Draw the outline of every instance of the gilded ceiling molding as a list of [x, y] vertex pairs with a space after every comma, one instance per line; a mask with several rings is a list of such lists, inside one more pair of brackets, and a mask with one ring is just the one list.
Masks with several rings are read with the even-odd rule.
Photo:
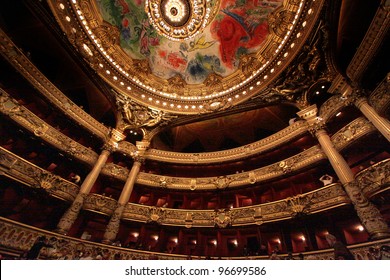
[[87, 148], [63, 134], [59, 132], [54, 128], [45, 122], [23, 106], [20, 106], [17, 101], [9, 96], [4, 90], [0, 88], [0, 112], [7, 116], [19, 125], [34, 134], [35, 136], [40, 138], [47, 143], [59, 150], [78, 160], [91, 166], [93, 166], [99, 156], [92, 150]]
[[39, 167], [23, 159], [1, 147], [0, 148], [0, 175], [4, 175], [25, 185], [46, 191], [51, 196], [70, 202], [74, 200], [79, 191], [79, 186], [66, 180]]
[[44, 76], [15, 44], [11, 40], [1, 28], [0, 30], [0, 52], [3, 57], [19, 72], [44, 96], [57, 108], [69, 118], [94, 135], [95, 135], [104, 141], [108, 139], [109, 129], [89, 115], [67, 97]]
[[[44, 236], [49, 240], [56, 240], [54, 245], [57, 249], [55, 254], [51, 253], [50, 248], [43, 248], [41, 251], [42, 258], [49, 260], [64, 257], [57, 252], [65, 254], [68, 259], [74, 259], [79, 254], [80, 248], [85, 252], [89, 253], [91, 257], [95, 259], [98, 253], [105, 252], [104, 259], [108, 259], [113, 260], [115, 255], [120, 254], [122, 260], [150, 260], [150, 256], [156, 257], [160, 260], [183, 260], [187, 259], [187, 255], [170, 254], [151, 251], [145, 251], [107, 245], [102, 243], [92, 242], [54, 233], [23, 224], [1, 217], [0, 218], [0, 245], [13, 253], [18, 252], [24, 252], [30, 249], [35, 241], [40, 236]], [[351, 252], [355, 255], [356, 259], [368, 260], [372, 260], [372, 249], [378, 250], [384, 245], [390, 246], [390, 239], [382, 239], [348, 246]], [[326, 250], [313, 251], [304, 253], [305, 259], [326, 260], [332, 260], [334, 257], [333, 249], [324, 249]], [[225, 259], [248, 260], [248, 256], [243, 257], [230, 257]], [[251, 256], [250, 259], [268, 259], [268, 256]], [[287, 254], [281, 254], [280, 257], [287, 257]]]
[[357, 173], [355, 177], [358, 184], [362, 191], [366, 197], [371, 197], [386, 190], [390, 189], [390, 159], [386, 159], [371, 166]]
[[[72, 1], [60, 0], [52, 0], [48, 3], [60, 26], [71, 42], [104, 80], [108, 83], [118, 92], [128, 95], [136, 102], [145, 106], [179, 114], [198, 114], [206, 105], [210, 109], [223, 110], [225, 106], [211, 106], [222, 99], [234, 106], [260, 93], [286, 66], [299, 51], [314, 27], [321, 13], [324, 0], [311, 1], [305, 0], [287, 0], [267, 18], [270, 22], [269, 34], [257, 53], [254, 54], [257, 60], [245, 56], [240, 59], [240, 67], [232, 74], [222, 78], [218, 76], [209, 76], [204, 83], [197, 84], [189, 83], [181, 78], [165, 79], [150, 73], [148, 63], [138, 61], [125, 54], [118, 42], [118, 27], [109, 27], [102, 18], [95, 1], [77, 0]], [[207, 44], [199, 38], [197, 43], [203, 46]], [[205, 113], [210, 111], [204, 109]]]
[[190, 210], [166, 208], [129, 203], [126, 206], [122, 218], [123, 220], [127, 220], [148, 223], [153, 222], [157, 222], [161, 225], [189, 227], [216, 227], [224, 228], [230, 226], [236, 226], [255, 225], [289, 219], [295, 218], [298, 214], [303, 215], [308, 215], [344, 205], [351, 202], [340, 184], [336, 183], [301, 195], [269, 203], [245, 207], [233, 208], [228, 210], [224, 209], [214, 210]]
[[378, 51], [380, 47], [388, 35], [388, 31], [390, 26], [390, 8], [388, 0], [382, 0], [380, 5], [373, 19], [372, 20], [371, 24], [364, 37], [352, 60], [347, 68], [346, 73], [347, 75], [354, 85], [358, 85], [360, 82], [368, 66]]
[[307, 133], [307, 123], [303, 121], [298, 121], [284, 129], [270, 136], [250, 144], [236, 148], [216, 152], [200, 153], [182, 153], [166, 151], [154, 149], [149, 149], [145, 154], [146, 159], [155, 161], [176, 163], [183, 164], [208, 164], [233, 161], [240, 160], [272, 150], [297, 138]]
[[203, 31], [215, 17], [218, 12], [221, 0], [210, 0], [206, 1], [198, 0], [145, 0], [145, 10], [148, 16], [150, 24], [152, 24], [159, 34], [171, 40], [176, 41], [188, 40]]

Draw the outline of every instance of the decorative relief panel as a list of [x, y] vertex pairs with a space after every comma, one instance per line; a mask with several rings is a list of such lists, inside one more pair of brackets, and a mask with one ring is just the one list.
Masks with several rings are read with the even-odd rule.
[[267, 223], [275, 221], [294, 218], [300, 215], [306, 215], [350, 203], [350, 201], [340, 184], [336, 183], [317, 190], [279, 201], [252, 206], [229, 209], [209, 210], [187, 210], [148, 206], [130, 203], [126, 205], [122, 218], [126, 220], [145, 222], [155, 222], [164, 225], [190, 227], [217, 227], [224, 228], [230, 226], [234, 226], [249, 225]]
[[381, 114], [386, 112], [390, 105], [390, 74], [388, 74], [385, 78], [379, 85], [371, 94], [369, 97], [369, 101], [370, 105], [374, 108], [377, 113]]
[[343, 96], [337, 94], [331, 97], [323, 103], [319, 110], [318, 116], [322, 118], [325, 123], [332, 117], [336, 115], [341, 109], [347, 105], [346, 103], [346, 99], [342, 97]]
[[93, 193], [89, 193], [84, 201], [83, 208], [85, 210], [99, 213], [107, 216], [111, 216], [114, 212], [117, 206], [117, 201], [113, 198], [98, 194]]
[[385, 160], [377, 163], [361, 171], [357, 174], [355, 178], [363, 192], [365, 196], [370, 197], [377, 192], [384, 189], [390, 187], [390, 158]]
[[219, 227], [220, 228], [225, 228], [232, 224], [231, 212], [230, 210], [222, 209], [217, 209], [214, 214], [214, 220], [215, 226]]
[[42, 169], [17, 156], [1, 147], [0, 148], [0, 173], [4, 174], [9, 177], [21, 182], [31, 187], [41, 189], [45, 191], [50, 195], [66, 201], [73, 201], [79, 191], [79, 186], [67, 181], [60, 177]]
[[130, 98], [128, 96], [117, 93], [117, 105], [120, 112], [120, 120], [117, 129], [123, 131], [127, 129], [133, 129], [137, 130], [143, 128], [147, 128], [149, 129], [158, 126], [164, 126], [177, 117], [177, 116], [169, 114], [163, 111], [149, 108], [150, 107], [143, 106], [136, 103]]
[[102, 174], [115, 178], [118, 180], [122, 181], [126, 181], [129, 173], [129, 170], [126, 168], [112, 163], [109, 163], [105, 164], [101, 171]]
[[[171, 177], [167, 176], [161, 176], [147, 173], [140, 173], [137, 178], [137, 184], [158, 187], [162, 187], [172, 189], [189, 189], [193, 190], [214, 189], [221, 189], [232, 188], [246, 185], [254, 181], [259, 182], [263, 182], [277, 177], [289, 172], [295, 172], [300, 169], [317, 163], [321, 160], [326, 158], [326, 156], [318, 146], [314, 146], [297, 155], [289, 158], [284, 161], [288, 167], [288, 169], [280, 166], [280, 163], [276, 163], [265, 167], [242, 173], [216, 177], [194, 178]], [[162, 177], [165, 184], [161, 184]]]
[[332, 142], [337, 150], [341, 150], [351, 144], [355, 140], [376, 130], [376, 129], [368, 120], [363, 117], [359, 117], [340, 130], [331, 137]]
[[[115, 247], [107, 245], [101, 243], [91, 242], [53, 233], [45, 231], [32, 227], [18, 223], [0, 217], [0, 246], [5, 249], [13, 252], [17, 251], [21, 253], [30, 249], [38, 236], [44, 236], [51, 242], [55, 249], [47, 248], [42, 249], [41, 254], [43, 259], [57, 259], [62, 258], [71, 259], [75, 259], [80, 251], [88, 252], [93, 259], [97, 259], [97, 254], [101, 255], [104, 260], [114, 259], [115, 255], [119, 254], [123, 260], [132, 260], [136, 259], [143, 260], [150, 260], [151, 257], [157, 257], [161, 260], [187, 259], [187, 255], [180, 255], [151, 252], [136, 250], [120, 247]], [[382, 240], [349, 246], [350, 251], [354, 254], [356, 259], [360, 259], [369, 260], [378, 259], [378, 253], [380, 248], [385, 245], [390, 246], [390, 239]], [[328, 260], [333, 259], [334, 254], [332, 249], [317, 251], [315, 253], [305, 252], [305, 259]], [[253, 256], [252, 259], [263, 259], [269, 257]]]

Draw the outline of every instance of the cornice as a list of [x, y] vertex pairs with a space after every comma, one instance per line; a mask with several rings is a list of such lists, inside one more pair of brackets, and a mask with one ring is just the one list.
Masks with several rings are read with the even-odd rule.
[[388, 4], [386, 0], [382, 0], [380, 5], [362, 42], [356, 52], [346, 71], [347, 75], [354, 84], [359, 84], [367, 67], [374, 57], [383, 42], [388, 34], [388, 32], [390, 25], [390, 15], [389, 17], [390, 10]]
[[152, 149], [147, 150], [145, 156], [147, 160], [150, 160], [162, 162], [169, 162], [178, 164], [210, 164], [240, 160], [275, 149], [307, 133], [307, 123], [303, 121], [298, 121], [284, 129], [266, 138], [250, 144], [236, 148], [222, 151], [205, 153], [195, 153], [191, 154], [174, 152]]
[[157, 175], [140, 172], [135, 183], [152, 187], [183, 190], [200, 190], [221, 189], [234, 188], [252, 184], [256, 184], [268, 181], [291, 174], [293, 174], [304, 168], [317, 164], [322, 160], [326, 159], [325, 155], [318, 146], [314, 146], [303, 152], [279, 162], [257, 169], [241, 173], [215, 177], [193, 178], [174, 177]]
[[0, 54], [22, 75], [46, 98], [67, 117], [86, 129], [88, 131], [99, 138], [104, 141], [108, 140], [109, 129], [89, 115], [67, 97], [54, 85], [47, 79], [11, 40], [1, 28], [0, 31]]

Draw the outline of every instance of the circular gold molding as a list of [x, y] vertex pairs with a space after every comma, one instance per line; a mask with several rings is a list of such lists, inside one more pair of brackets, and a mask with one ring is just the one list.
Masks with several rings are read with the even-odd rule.
[[212, 20], [218, 11], [220, 0], [211, 1], [201, 0], [196, 0], [192, 1], [186, 0], [145, 0], [145, 12], [147, 13], [150, 23], [152, 24], [159, 34], [171, 40], [175, 41], [186, 40], [192, 38], [204, 29]]

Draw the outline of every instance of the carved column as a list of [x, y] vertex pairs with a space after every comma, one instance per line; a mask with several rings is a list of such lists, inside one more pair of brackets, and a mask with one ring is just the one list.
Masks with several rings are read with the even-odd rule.
[[85, 179], [82, 184], [79, 192], [72, 204], [70, 208], [66, 211], [60, 220], [57, 226], [56, 232], [63, 234], [67, 234], [69, 230], [77, 218], [82, 207], [85, 199], [87, 197], [96, 181], [110, 154], [114, 151], [117, 146], [117, 142], [118, 138], [122, 140], [125, 136], [120, 133], [119, 131], [113, 130], [111, 139], [103, 146], [103, 149], [97, 161], [90, 172]]
[[340, 181], [343, 185], [346, 192], [354, 206], [360, 220], [372, 239], [378, 239], [390, 236], [389, 229], [379, 210], [371, 203], [369, 201], [362, 192], [357, 183], [354, 179], [354, 175], [344, 158], [341, 156], [335, 148], [330, 138], [324, 128], [324, 124], [317, 116], [317, 107], [314, 105], [297, 113], [299, 116], [306, 119], [309, 124], [309, 130], [318, 140], [322, 149], [327, 156]]
[[129, 200], [138, 174], [141, 166], [144, 161], [143, 155], [149, 144], [146, 140], [141, 142], [137, 142], [137, 150], [133, 156], [134, 162], [120, 196], [118, 202], [117, 207], [111, 217], [106, 229], [102, 242], [106, 244], [111, 244], [115, 239], [118, 233], [120, 225], [120, 221], [126, 205]]
[[367, 99], [364, 97], [358, 97], [354, 99], [354, 103], [355, 105], [364, 115], [381, 133], [390, 143], [390, 122], [384, 118], [379, 115], [374, 109], [374, 108], [369, 105]]

